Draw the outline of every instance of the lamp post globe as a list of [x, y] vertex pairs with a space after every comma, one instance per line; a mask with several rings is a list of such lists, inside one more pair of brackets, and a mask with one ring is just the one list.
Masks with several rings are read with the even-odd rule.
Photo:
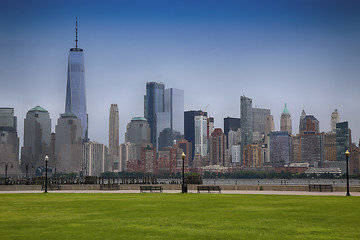
[[46, 164], [45, 171], [45, 193], [47, 193], [47, 180], [48, 182], [47, 178], [47, 174], [48, 170], [47, 167], [49, 158], [47, 154], [45, 157], [45, 166]]
[[347, 191], [346, 196], [350, 196], [349, 185], [349, 171], [348, 164], [349, 166], [348, 160], [349, 162], [348, 158], [349, 160], [350, 153], [347, 149], [345, 153], [346, 159], [346, 171], [347, 187]]

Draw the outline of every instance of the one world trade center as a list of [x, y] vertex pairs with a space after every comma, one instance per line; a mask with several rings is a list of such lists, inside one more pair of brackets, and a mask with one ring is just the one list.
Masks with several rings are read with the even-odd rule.
[[76, 38], [75, 42], [76, 44], [75, 48], [71, 48], [69, 53], [68, 60], [67, 85], [66, 92], [66, 96], [65, 113], [73, 113], [81, 122], [83, 129], [83, 139], [85, 142], [88, 141], [88, 117], [86, 109], [85, 79], [85, 75], [84, 58], [83, 49], [79, 48], [78, 49], [77, 29], [77, 18], [76, 21]]

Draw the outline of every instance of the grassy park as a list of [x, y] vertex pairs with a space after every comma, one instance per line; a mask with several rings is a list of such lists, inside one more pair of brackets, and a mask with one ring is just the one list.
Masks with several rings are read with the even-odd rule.
[[111, 193], [77, 194], [57, 193], [39, 194], [28, 193], [24, 194], [0, 194], [0, 239], [153, 239], [282, 239], [360, 239], [359, 223], [360, 219], [360, 197], [308, 196], [252, 195], [205, 194], [115, 194]]

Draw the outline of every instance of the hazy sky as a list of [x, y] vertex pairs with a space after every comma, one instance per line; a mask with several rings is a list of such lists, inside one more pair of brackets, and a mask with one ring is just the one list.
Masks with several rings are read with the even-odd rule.
[[89, 115], [89, 136], [92, 140], [108, 144], [108, 123], [110, 103], [118, 103], [120, 115], [120, 140], [123, 141], [127, 123], [135, 116], [143, 116], [143, 98], [146, 82], [153, 81], [164, 82], [166, 87], [183, 89], [185, 93], [185, 110], [204, 109], [209, 103], [208, 113], [215, 118], [215, 127], [223, 127], [223, 117], [240, 117], [240, 96], [245, 95], [253, 99], [253, 107], [270, 108], [275, 121], [275, 129], [279, 130], [280, 115], [286, 102], [292, 117], [293, 133], [297, 133], [301, 111], [314, 115], [320, 122], [320, 131], [330, 131], [330, 117], [333, 110], [338, 109], [341, 121], [348, 121], [352, 131], [353, 141], [357, 143], [360, 136], [360, 114], [358, 104], [360, 100], [360, 1], [305, 0], [263, 1], [220, 0], [216, 1], [178, 0], [153, 1], [149, 0], [91, 1], [30, 1], [2, 0], [0, 4], [0, 107], [14, 107], [18, 122], [18, 130], [23, 146], [23, 128], [26, 112], [38, 104], [50, 112], [53, 132], [59, 115], [64, 112], [68, 53], [70, 48], [75, 47], [75, 17], [79, 18], [78, 25], [79, 47], [83, 48], [85, 56], [87, 107]]

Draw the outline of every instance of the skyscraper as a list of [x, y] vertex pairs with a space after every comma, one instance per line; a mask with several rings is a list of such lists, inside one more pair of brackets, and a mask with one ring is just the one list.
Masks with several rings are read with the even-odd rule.
[[194, 143], [195, 147], [195, 154], [199, 154], [202, 156], [208, 155], [207, 154], [207, 117], [205, 116], [199, 115], [201, 116], [195, 116], [194, 122], [195, 128], [195, 139]]
[[339, 114], [336, 108], [333, 113], [331, 115], [331, 132], [336, 133], [336, 124], [340, 122], [340, 119]]
[[156, 148], [157, 144], [157, 121], [158, 113], [163, 112], [164, 112], [164, 96], [165, 86], [163, 83], [151, 82], [147, 82], [146, 85], [146, 94], [144, 98], [144, 113], [145, 117], [149, 123], [151, 131], [151, 142]]
[[278, 131], [276, 132], [271, 132], [269, 133], [270, 141], [270, 159], [271, 165], [276, 166], [282, 166], [286, 164], [287, 166], [290, 162], [291, 144], [290, 136], [288, 132], [289, 131]]
[[252, 109], [252, 99], [245, 96], [241, 96], [241, 143], [241, 147], [242, 151], [244, 150], [246, 146], [253, 143], [253, 123], [252, 116], [253, 118]]
[[286, 104], [285, 102], [285, 106], [283, 111], [281, 115], [280, 126], [280, 131], [287, 131], [291, 136], [292, 132], [292, 123], [291, 116], [287, 108]]
[[[319, 121], [312, 115], [306, 115], [304, 118], [302, 114], [302, 116], [299, 125], [299, 134], [303, 134], [307, 132], [318, 133], [319, 133]], [[305, 113], [304, 110], [303, 113]]]
[[200, 110], [197, 111], [193, 110], [191, 111], [185, 111], [184, 114], [184, 137], [188, 142], [192, 143], [192, 154], [191, 159], [193, 159], [196, 152], [195, 151], [195, 117], [198, 116], [207, 116], [207, 113]]
[[254, 108], [252, 108], [253, 116], [253, 132], [258, 132], [260, 136], [264, 135], [265, 133], [266, 118], [270, 115], [270, 109]]
[[210, 149], [209, 153], [210, 165], [217, 165], [224, 166], [228, 167], [229, 165], [226, 143], [226, 135], [222, 132], [221, 128], [216, 128], [211, 135], [209, 139]]
[[114, 163], [119, 161], [119, 112], [117, 104], [111, 104], [109, 118], [109, 153], [110, 167], [112, 168]]
[[224, 119], [224, 133], [227, 137], [228, 139], [228, 133], [231, 129], [232, 130], [236, 132], [241, 126], [241, 122], [240, 118], [237, 118], [227, 117], [225, 118]]
[[165, 90], [164, 95], [164, 112], [159, 112], [157, 115], [157, 124], [156, 128], [157, 134], [157, 149], [161, 149], [164, 147], [171, 147], [175, 141], [183, 139], [184, 135], [184, 120], [183, 116], [184, 112], [184, 91], [179, 89], [170, 88]]
[[[14, 115], [14, 108], [0, 108], [0, 162], [6, 162], [10, 163], [8, 167], [8, 176], [16, 176], [19, 172], [19, 138], [17, 132], [17, 119]], [[0, 170], [0, 174], [3, 175], [5, 174], [5, 168], [1, 167]]]
[[83, 131], [81, 123], [81, 120], [76, 117], [73, 113], [67, 113], [61, 115], [55, 128], [56, 139], [55, 144], [55, 152], [57, 159], [59, 163], [59, 172], [67, 173], [84, 171], [83, 158], [83, 140], [82, 135]]
[[44, 159], [45, 155], [49, 155], [50, 159], [49, 166], [52, 166], [53, 159], [51, 159], [50, 153], [52, 153], [51, 146], [51, 121], [49, 116], [49, 112], [40, 106], [36, 106], [28, 111], [25, 118], [24, 123], [24, 143], [21, 152], [21, 159], [22, 163], [27, 163], [32, 165], [33, 167], [31, 171], [34, 170], [34, 171], [39, 167], [44, 167], [45, 163]]
[[[348, 122], [341, 122], [336, 124], [336, 147], [337, 157], [337, 161], [346, 161], [346, 157], [345, 154], [346, 150], [349, 150], [350, 153], [351, 149], [350, 150], [351, 143], [351, 131], [349, 127], [348, 126]], [[350, 161], [351, 163], [351, 158]]]
[[71, 48], [69, 53], [68, 60], [67, 86], [66, 92], [66, 96], [65, 113], [73, 113], [77, 118], [81, 120], [81, 124], [83, 129], [82, 137], [84, 142], [88, 141], [88, 117], [86, 109], [85, 79], [85, 75], [84, 58], [83, 49], [79, 48], [78, 49], [77, 31], [77, 20], [76, 22], [76, 38], [75, 42], [76, 44], [75, 48]]

